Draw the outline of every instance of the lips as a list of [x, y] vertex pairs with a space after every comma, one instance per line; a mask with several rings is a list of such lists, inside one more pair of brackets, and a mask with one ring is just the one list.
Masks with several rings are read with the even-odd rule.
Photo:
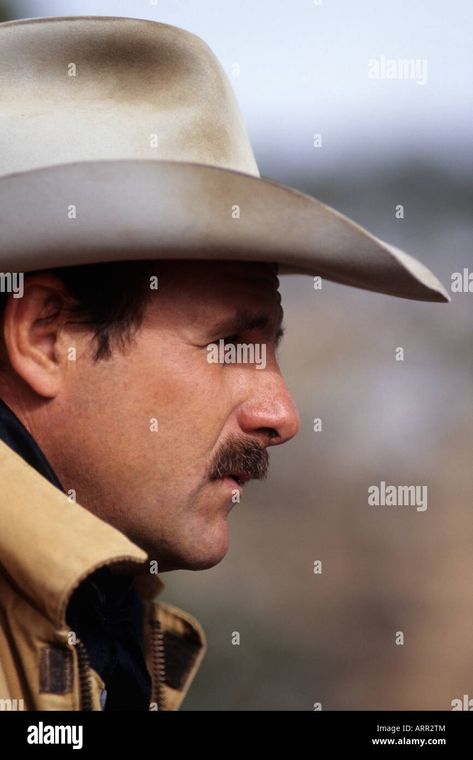
[[223, 477], [230, 478], [235, 481], [238, 485], [242, 487], [245, 483], [251, 479], [251, 475], [250, 477], [247, 473], [240, 472], [236, 473], [228, 473]]

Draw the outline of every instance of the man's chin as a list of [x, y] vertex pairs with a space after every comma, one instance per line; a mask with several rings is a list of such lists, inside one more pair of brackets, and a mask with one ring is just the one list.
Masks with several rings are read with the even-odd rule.
[[226, 522], [210, 537], [204, 533], [198, 543], [194, 535], [178, 547], [174, 547], [163, 553], [163, 546], [143, 547], [150, 558], [158, 558], [158, 572], [167, 572], [180, 569], [193, 571], [210, 569], [220, 563], [225, 557], [228, 551], [229, 543], [228, 526]]
[[224, 559], [226, 552], [222, 552], [217, 555], [210, 556], [188, 557], [181, 557], [159, 562], [159, 573], [169, 572], [176, 570], [192, 570], [190, 571], [206, 570], [216, 566], [218, 564]]

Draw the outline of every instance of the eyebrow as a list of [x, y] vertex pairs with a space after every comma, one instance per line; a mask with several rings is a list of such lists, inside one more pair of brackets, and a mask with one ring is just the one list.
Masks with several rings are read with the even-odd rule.
[[[239, 333], [255, 329], [268, 330], [272, 325], [272, 320], [264, 313], [252, 313], [239, 310], [229, 318], [224, 319], [216, 323], [212, 326], [210, 331], [212, 335], [235, 335]], [[283, 313], [281, 308], [281, 315], [275, 337], [275, 344], [278, 346], [284, 334], [284, 328], [282, 325]]]

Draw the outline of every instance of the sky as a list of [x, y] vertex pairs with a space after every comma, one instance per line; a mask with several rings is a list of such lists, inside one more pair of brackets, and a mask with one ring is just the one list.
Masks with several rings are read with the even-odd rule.
[[[322, 173], [338, 163], [393, 161], [399, 155], [410, 155], [461, 168], [473, 157], [471, 130], [473, 119], [473, 95], [470, 76], [473, 70], [473, 2], [466, 0], [343, 0], [158, 0], [11, 0], [18, 16], [71, 15], [108, 15], [147, 18], [183, 27], [202, 37], [214, 50], [232, 81], [257, 157], [274, 156], [281, 164], [288, 163], [296, 170], [311, 160]], [[424, 75], [408, 79], [399, 76], [398, 61], [408, 59]], [[386, 77], [389, 72], [398, 78], [373, 78], [373, 64]], [[321, 135], [319, 147], [314, 147], [314, 135]]]

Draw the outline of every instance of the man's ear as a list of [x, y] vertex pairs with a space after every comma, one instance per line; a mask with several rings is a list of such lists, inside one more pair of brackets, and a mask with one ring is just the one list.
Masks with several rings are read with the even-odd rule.
[[43, 273], [25, 275], [23, 296], [15, 299], [11, 294], [7, 301], [4, 313], [3, 332], [5, 347], [9, 363], [18, 376], [37, 394], [46, 398], [53, 398], [59, 393], [66, 369], [67, 359], [62, 332], [64, 321], [64, 306], [69, 300], [66, 288], [59, 278], [51, 274]]

